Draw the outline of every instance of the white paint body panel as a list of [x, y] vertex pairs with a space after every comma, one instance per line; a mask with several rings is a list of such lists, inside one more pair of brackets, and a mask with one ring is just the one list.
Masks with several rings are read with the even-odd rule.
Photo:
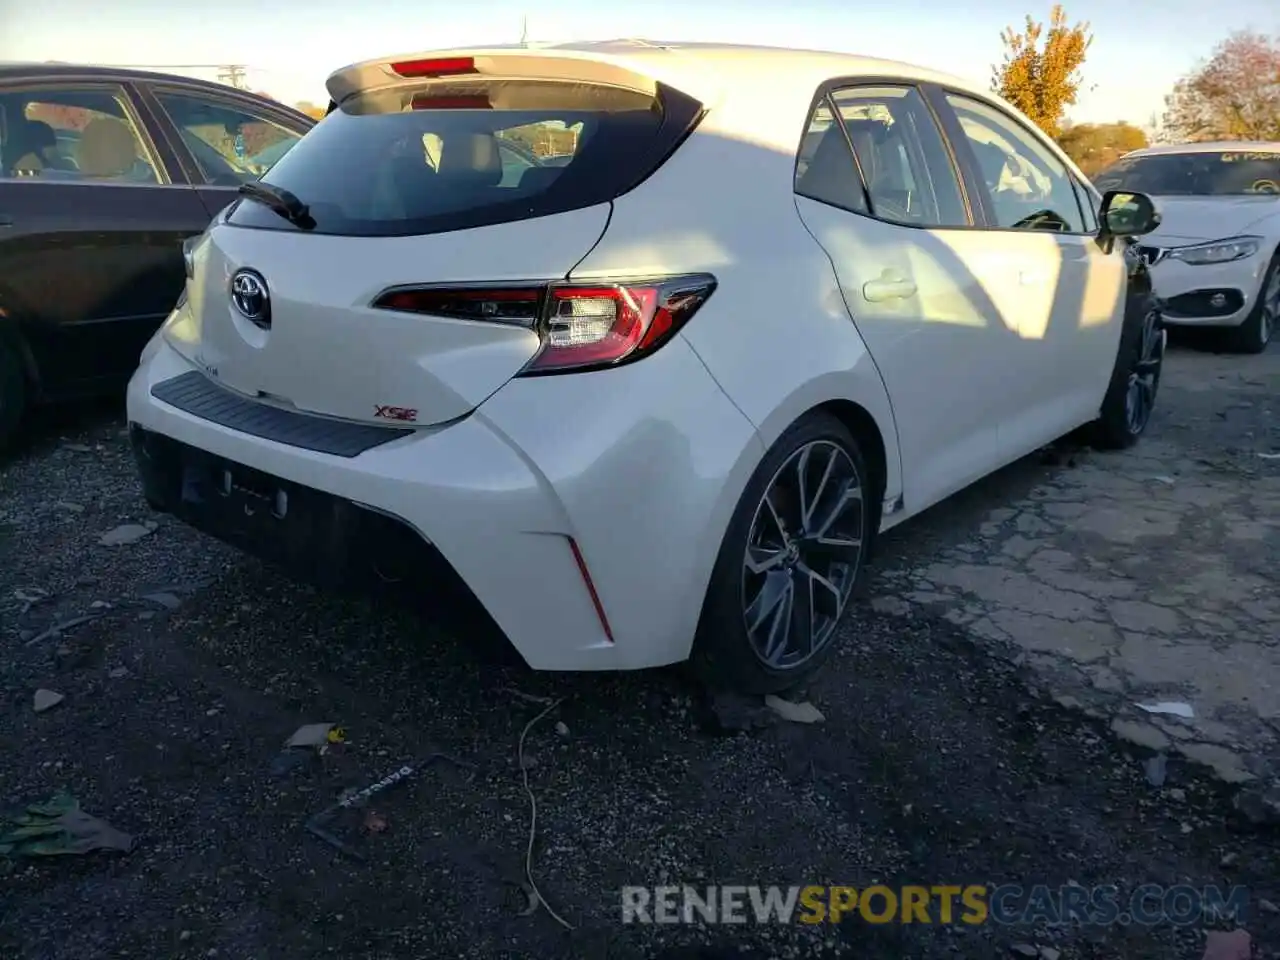
[[[127, 393], [130, 421], [195, 447], [402, 518], [439, 549], [533, 668], [562, 670], [633, 669], [687, 658], [715, 558], [743, 489], [768, 448], [796, 419], [823, 403], [855, 404], [874, 422], [885, 449], [884, 499], [906, 504], [882, 523], [886, 528], [1096, 415], [1114, 361], [1124, 280], [1120, 254], [1094, 256], [1063, 241], [1021, 232], [911, 231], [794, 196], [793, 161], [814, 89], [829, 77], [891, 74], [968, 88], [962, 81], [899, 64], [831, 54], [690, 46], [674, 51], [623, 43], [539, 50], [548, 57], [602, 61], [671, 83], [711, 107], [699, 128], [653, 176], [611, 205], [521, 223], [426, 237], [357, 239], [214, 226], [204, 243], [189, 298], [148, 349]], [[548, 279], [571, 270], [574, 281], [710, 272], [719, 287], [682, 333], [649, 358], [613, 370], [511, 380], [537, 346], [528, 331], [369, 311], [364, 305], [390, 283]], [[283, 446], [198, 419], [152, 398], [151, 386], [202, 365], [244, 395], [264, 391], [300, 409], [365, 421], [378, 403], [417, 407], [432, 426], [349, 459]], [[259, 345], [230, 312], [221, 288], [241, 264], [261, 269], [271, 285], [281, 346]], [[858, 291], [886, 269], [911, 274], [919, 292], [905, 301], [871, 304]], [[578, 543], [617, 642], [608, 643], [566, 539]], [[375, 64], [342, 70], [339, 85], [382, 69]]]
[[[511, 381], [466, 420], [372, 449], [350, 460], [259, 439], [186, 414], [149, 396], [152, 385], [193, 369], [169, 344], [157, 340], [128, 390], [129, 419], [141, 426], [239, 463], [384, 511], [409, 523], [441, 551], [532, 668], [551, 670], [633, 669], [674, 662], [687, 657], [724, 517], [724, 486], [743, 483], [764, 452], [751, 426], [712, 380], [687, 344], [677, 339], [643, 362], [603, 373]], [[608, 643], [565, 537], [575, 537], [610, 620], [615, 643]]]
[[[518, 327], [375, 309], [370, 305], [381, 292], [399, 285], [480, 281], [548, 281], [562, 278], [602, 235], [609, 216], [608, 204], [549, 217], [416, 238], [352, 238], [213, 226], [195, 249], [196, 277], [188, 292], [194, 307], [183, 324], [170, 325], [170, 341], [200, 366], [216, 368], [220, 382], [249, 397], [264, 394], [302, 411], [354, 420], [373, 420], [377, 407], [385, 405], [414, 409], [423, 424], [446, 422], [467, 414], [511, 378], [535, 355], [540, 341], [532, 331]], [[271, 292], [272, 328], [268, 336], [235, 311], [226, 293], [231, 276], [243, 266], [261, 271]]]
[[1262, 242], [1257, 254], [1227, 263], [1194, 265], [1166, 258], [1150, 269], [1157, 294], [1167, 299], [1198, 290], [1215, 289], [1239, 290], [1243, 300], [1241, 308], [1229, 315], [1206, 318], [1179, 314], [1175, 308], [1166, 312], [1166, 320], [1172, 324], [1202, 326], [1239, 326], [1251, 313], [1261, 293], [1265, 274], [1274, 255], [1280, 251], [1280, 196], [1263, 197], [1154, 197], [1162, 218], [1160, 228], [1143, 238], [1143, 243], [1161, 247], [1175, 247], [1245, 236], [1259, 237]]

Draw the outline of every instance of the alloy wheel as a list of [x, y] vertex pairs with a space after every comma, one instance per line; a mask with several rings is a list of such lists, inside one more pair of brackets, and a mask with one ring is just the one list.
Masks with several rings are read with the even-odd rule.
[[1158, 381], [1166, 347], [1167, 333], [1161, 324], [1158, 312], [1153, 310], [1148, 312], [1144, 318], [1136, 357], [1129, 373], [1125, 407], [1127, 427], [1133, 435], [1140, 434], [1145, 428], [1153, 411]]
[[863, 557], [863, 482], [853, 458], [838, 442], [817, 439], [797, 448], [775, 473], [753, 517], [743, 562], [742, 599], [744, 621], [753, 651], [766, 666], [779, 671], [798, 669], [826, 647], [850, 598]]
[[1280, 321], [1280, 265], [1271, 268], [1269, 279], [1262, 295], [1262, 309], [1260, 321], [1260, 337], [1263, 345], [1268, 344], [1273, 333], [1277, 322]]

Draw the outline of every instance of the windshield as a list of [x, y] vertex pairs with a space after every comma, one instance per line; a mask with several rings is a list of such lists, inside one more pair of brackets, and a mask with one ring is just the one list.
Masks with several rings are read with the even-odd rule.
[[1096, 177], [1095, 184], [1101, 191], [1120, 190], [1167, 196], [1231, 196], [1280, 194], [1280, 151], [1224, 151], [1148, 155], [1124, 158]]

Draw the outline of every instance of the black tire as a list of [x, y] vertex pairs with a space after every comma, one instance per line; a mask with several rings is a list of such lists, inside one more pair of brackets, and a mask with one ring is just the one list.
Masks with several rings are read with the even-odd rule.
[[[711, 688], [745, 694], [775, 693], [798, 684], [818, 670], [834, 650], [864, 568], [878, 521], [878, 485], [856, 440], [839, 420], [825, 413], [813, 413], [793, 424], [767, 453], [749, 481], [730, 522], [712, 574], [689, 664], [695, 676]], [[747, 593], [760, 578], [783, 576], [791, 582], [791, 597], [798, 597], [796, 583], [814, 584], [808, 572], [810, 562], [829, 576], [820, 582], [831, 588], [817, 590], [818, 600], [802, 609], [792, 605], [785, 620], [788, 633], [801, 637], [808, 623], [812, 652], [802, 660], [771, 666], [757, 650], [747, 626]], [[785, 557], [770, 573], [747, 573], [745, 561], [749, 544], [757, 543], [755, 556], [764, 555], [757, 518], [764, 524], [782, 514], [789, 518], [800, 500], [787, 489], [784, 467], [791, 477], [822, 475], [831, 484], [828, 495], [814, 500], [833, 506], [837, 499], [847, 504], [842, 511], [819, 509], [819, 502], [809, 512], [816, 526], [819, 512], [840, 517], [826, 529], [827, 538], [805, 536], [805, 529], [793, 537], [782, 528], [791, 523], [774, 524], [787, 546], [769, 547], [770, 554]], [[840, 495], [855, 481], [861, 492], [861, 499]], [[847, 542], [860, 540], [855, 561]], [[827, 566], [838, 552], [836, 567]], [[826, 557], [817, 553], [825, 542]]]
[[[1120, 450], [1134, 446], [1146, 428], [1158, 393], [1167, 336], [1161, 317], [1160, 303], [1156, 298], [1148, 296], [1134, 302], [1127, 311], [1111, 379], [1099, 411], [1099, 418], [1089, 425], [1086, 436], [1093, 447], [1105, 450]], [[1141, 381], [1145, 408], [1134, 416], [1132, 392], [1135, 388], [1135, 379]]]
[[9, 447], [16, 435], [26, 409], [27, 397], [27, 385], [22, 361], [15, 346], [0, 329], [0, 453]]
[[1259, 354], [1265, 351], [1273, 335], [1280, 311], [1280, 304], [1271, 298], [1275, 296], [1272, 286], [1280, 280], [1280, 250], [1273, 257], [1263, 278], [1257, 301], [1252, 311], [1240, 326], [1223, 330], [1223, 346], [1230, 352], [1244, 354]]

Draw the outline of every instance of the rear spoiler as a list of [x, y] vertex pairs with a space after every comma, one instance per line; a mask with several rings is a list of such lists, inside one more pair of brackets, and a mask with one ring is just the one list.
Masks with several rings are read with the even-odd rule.
[[516, 48], [509, 52], [498, 50], [454, 51], [408, 55], [363, 62], [346, 67], [333, 73], [325, 83], [331, 98], [330, 111], [354, 94], [389, 88], [404, 84], [435, 80], [479, 79], [487, 76], [508, 79], [565, 80], [612, 86], [652, 95], [658, 90], [656, 79], [598, 57], [566, 51], [550, 55], [544, 52], [531, 53], [525, 48]]

